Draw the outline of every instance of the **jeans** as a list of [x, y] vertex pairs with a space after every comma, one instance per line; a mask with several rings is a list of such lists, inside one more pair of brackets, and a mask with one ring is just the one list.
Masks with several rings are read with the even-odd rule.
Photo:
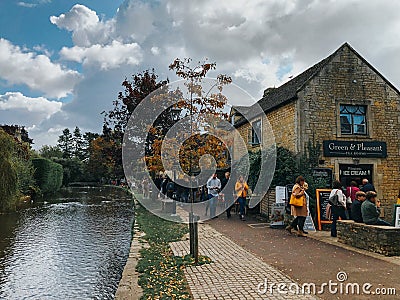
[[378, 218], [376, 222], [373, 224], [370, 225], [375, 225], [388, 226], [392, 226], [391, 224], [386, 221], [382, 219]]
[[216, 208], [218, 199], [217, 197], [219, 196], [214, 196], [211, 194], [208, 195], [208, 196], [210, 200], [210, 206], [209, 204], [210, 210], [210, 217], [212, 218], [216, 216]]
[[336, 238], [337, 234], [336, 224], [339, 217], [343, 220], [347, 220], [345, 208], [341, 206], [332, 206], [331, 209], [332, 215], [332, 219], [333, 221], [331, 225], [331, 236]]
[[295, 229], [297, 229], [297, 225], [300, 231], [304, 231], [304, 225], [306, 218], [305, 216], [298, 216], [292, 221], [291, 226]]
[[245, 208], [246, 202], [246, 198], [242, 197], [238, 197], [237, 201], [239, 202], [239, 207], [240, 215], [243, 216], [245, 215]]

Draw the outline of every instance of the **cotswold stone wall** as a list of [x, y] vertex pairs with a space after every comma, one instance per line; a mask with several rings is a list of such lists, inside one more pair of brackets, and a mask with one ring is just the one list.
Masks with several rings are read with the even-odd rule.
[[[266, 114], [269, 121], [271, 125], [275, 138], [275, 142], [277, 146], [283, 147], [293, 152], [297, 152], [296, 143], [297, 134], [296, 129], [296, 125], [297, 121], [296, 114], [295, 102], [292, 102]], [[267, 132], [264, 124], [263, 128], [263, 132]]]
[[[385, 212], [384, 218], [388, 221], [392, 220], [393, 207], [400, 185], [400, 102], [400, 98], [396, 91], [347, 46], [340, 49], [327, 65], [314, 77], [298, 95], [297, 108], [298, 117], [299, 148], [302, 152], [306, 143], [313, 138], [321, 143], [325, 140], [372, 141], [377, 140], [387, 143], [387, 158], [359, 158], [359, 164], [370, 164], [374, 165], [373, 181]], [[368, 136], [341, 135], [340, 128], [340, 104], [357, 105], [368, 105], [367, 117]], [[325, 162], [324, 167], [330, 167], [334, 169], [335, 177], [339, 179], [339, 164], [353, 164], [353, 158], [322, 157]]]
[[[275, 139], [276, 146], [281, 146], [293, 152], [297, 152], [296, 145], [296, 140], [297, 136], [296, 129], [296, 113], [295, 102], [292, 102], [266, 114], [269, 124], [262, 118], [262, 142], [265, 149], [272, 143], [272, 132]], [[256, 151], [260, 149], [260, 145], [251, 145], [251, 125], [248, 123], [237, 128], [241, 136], [244, 140], [248, 150], [252, 151]], [[234, 153], [239, 153], [239, 144], [235, 142], [234, 149]]]
[[385, 226], [367, 225], [363, 223], [355, 223], [354, 221], [342, 220], [337, 221], [338, 241], [345, 244], [351, 245], [351, 246], [389, 256], [396, 256], [400, 255], [400, 228]]

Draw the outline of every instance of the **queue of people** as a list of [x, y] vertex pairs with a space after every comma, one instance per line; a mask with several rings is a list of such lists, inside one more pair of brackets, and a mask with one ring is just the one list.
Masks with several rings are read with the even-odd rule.
[[[374, 225], [391, 226], [391, 224], [380, 218], [380, 200], [377, 199], [377, 194], [375, 188], [367, 179], [363, 179], [361, 188], [358, 187], [356, 181], [351, 181], [350, 185], [343, 191], [341, 181], [335, 180], [333, 183], [333, 188], [330, 193], [327, 214], [332, 221], [331, 228], [331, 237], [337, 237], [337, 229], [336, 227], [338, 219], [344, 220], [349, 219], [370, 225]], [[291, 214], [295, 219], [285, 228], [290, 233], [294, 232], [299, 236], [306, 236], [306, 232], [304, 229], [304, 223], [309, 212], [307, 202], [307, 184], [302, 176], [298, 176], [292, 190], [292, 195], [290, 200]], [[397, 202], [400, 204], [400, 189]]]

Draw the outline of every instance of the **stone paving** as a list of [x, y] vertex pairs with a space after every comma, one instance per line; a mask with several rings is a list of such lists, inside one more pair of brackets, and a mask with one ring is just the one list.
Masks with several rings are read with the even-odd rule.
[[[193, 299], [260, 299], [319, 299], [311, 295], [301, 295], [293, 293], [299, 285], [294, 281], [281, 272], [267, 264], [232, 241], [224, 236], [207, 224], [199, 224], [198, 228], [199, 232], [199, 253], [212, 259], [213, 263], [200, 266], [193, 266], [185, 268], [185, 273], [191, 292]], [[171, 243], [170, 245], [175, 255], [182, 256], [189, 253], [189, 240]], [[278, 284], [284, 285], [290, 289], [279, 293], [278, 288]]]

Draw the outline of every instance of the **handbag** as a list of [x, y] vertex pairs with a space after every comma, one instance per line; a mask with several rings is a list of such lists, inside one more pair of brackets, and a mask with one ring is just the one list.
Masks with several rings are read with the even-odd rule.
[[304, 204], [304, 195], [300, 197], [297, 197], [292, 194], [291, 195], [289, 204], [294, 206], [297, 207], [302, 207]]
[[328, 203], [333, 206], [342, 206], [340, 202], [339, 201], [339, 196], [337, 195], [338, 189], [333, 196], [328, 199]]
[[350, 189], [349, 195], [346, 199], [346, 203], [348, 204], [352, 204], [351, 193], [351, 186]]

